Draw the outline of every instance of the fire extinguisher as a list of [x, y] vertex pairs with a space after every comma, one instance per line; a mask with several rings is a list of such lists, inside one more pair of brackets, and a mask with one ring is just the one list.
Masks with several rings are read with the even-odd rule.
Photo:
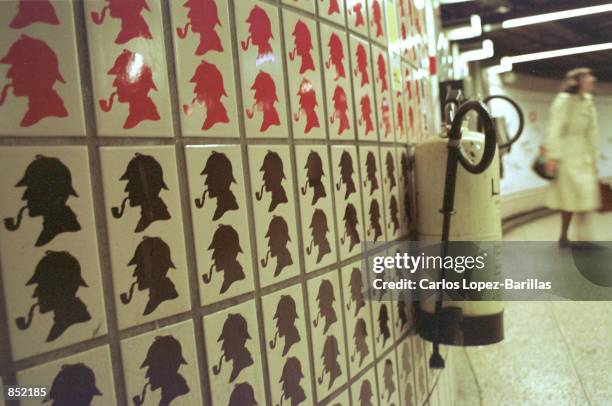
[[[417, 229], [419, 240], [442, 242], [442, 258], [447, 256], [450, 241], [501, 241], [501, 217], [499, 187], [499, 157], [494, 124], [485, 104], [474, 100], [464, 100], [460, 90], [450, 94], [445, 108], [445, 134], [441, 137], [434, 137], [416, 146], [415, 154], [418, 221]], [[499, 302], [448, 301], [444, 299], [444, 293], [440, 290], [432, 297], [418, 302], [417, 333], [427, 340], [433, 342], [433, 354], [430, 360], [430, 368], [444, 368], [444, 361], [439, 352], [439, 344], [467, 346], [492, 344], [503, 340], [503, 304]], [[482, 133], [468, 130], [463, 124], [469, 112], [477, 113]], [[438, 276], [441, 281], [446, 275], [443, 268]], [[440, 165], [446, 161], [446, 170]], [[438, 202], [442, 202], [442, 207], [439, 211]]]

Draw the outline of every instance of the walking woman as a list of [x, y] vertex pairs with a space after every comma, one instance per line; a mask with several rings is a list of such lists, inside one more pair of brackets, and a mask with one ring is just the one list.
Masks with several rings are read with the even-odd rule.
[[596, 112], [591, 93], [595, 86], [596, 79], [589, 68], [576, 68], [567, 73], [560, 93], [556, 97], [551, 107], [544, 147], [547, 163], [547, 170], [558, 173], [556, 179], [552, 181], [546, 197], [546, 204], [549, 208], [561, 211], [562, 224], [559, 245], [563, 247], [569, 246], [568, 232], [571, 220], [575, 216], [575, 237], [580, 240], [586, 240], [590, 238], [588, 227], [588, 213], [599, 208], [601, 203], [598, 182], [597, 160], [599, 155], [598, 148], [598, 133]]

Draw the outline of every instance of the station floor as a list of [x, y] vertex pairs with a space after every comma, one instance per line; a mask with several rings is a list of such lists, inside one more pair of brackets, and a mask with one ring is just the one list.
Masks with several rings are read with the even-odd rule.
[[[454, 351], [454, 365], [458, 391], [456, 406], [491, 405], [612, 405], [612, 302], [507, 302], [505, 313], [505, 341], [492, 346], [464, 348]], [[560, 216], [556, 214], [535, 220], [512, 230], [504, 236], [504, 240], [521, 241], [553, 241], [558, 238], [560, 226]], [[612, 214], [593, 214], [593, 240], [612, 241]]]

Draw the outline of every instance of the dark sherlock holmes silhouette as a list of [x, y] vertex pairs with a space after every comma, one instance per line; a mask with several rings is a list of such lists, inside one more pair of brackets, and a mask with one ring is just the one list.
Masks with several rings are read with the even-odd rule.
[[395, 390], [396, 389], [393, 376], [394, 374], [392, 361], [388, 359], [385, 362], [383, 376], [384, 391], [387, 392], [387, 402], [391, 402], [391, 397]]
[[94, 396], [102, 396], [100, 390], [96, 387], [95, 376], [93, 372], [89, 367], [82, 363], [70, 364], [62, 365], [61, 369], [54, 379], [49, 392], [49, 399], [42, 402], [52, 401], [51, 406], [90, 406]]
[[347, 200], [350, 195], [356, 191], [355, 183], [353, 179], [354, 170], [352, 157], [347, 151], [343, 151], [338, 166], [340, 169], [340, 180], [336, 184], [336, 190], [340, 192], [342, 184], [344, 184], [346, 188], [344, 200]]
[[335, 75], [334, 81], [336, 81], [340, 78], [345, 78], [346, 76], [344, 64], [344, 50], [343, 45], [340, 38], [336, 33], [332, 33], [328, 41], [329, 59], [325, 63], [326, 70], [333, 66], [336, 72], [336, 77]]
[[221, 27], [221, 25], [215, 0], [189, 0], [182, 6], [189, 10], [187, 15], [188, 23], [181, 29], [180, 27], [176, 29], [177, 35], [182, 39], [186, 38], [190, 29], [194, 34], [199, 35], [199, 44], [194, 54], [199, 56], [203, 55], [210, 51], [214, 51], [223, 52], [224, 50], [222, 43], [216, 29], [217, 26]]
[[147, 23], [142, 14], [144, 10], [150, 12], [150, 8], [147, 4], [146, 0], [132, 0], [128, 1], [122, 0], [108, 0], [108, 4], [99, 12], [95, 11], [91, 13], [91, 17], [94, 23], [98, 25], [103, 24], [106, 16], [106, 12], [110, 10], [110, 17], [121, 20], [121, 28], [115, 40], [115, 44], [124, 44], [135, 38], [151, 39], [152, 36]]
[[146, 396], [147, 386], [152, 392], [161, 389], [161, 398], [158, 406], [167, 406], [175, 399], [190, 392], [189, 386], [183, 376], [178, 373], [181, 366], [187, 364], [182, 355], [182, 350], [180, 342], [169, 334], [168, 336], [157, 336], [152, 344], [149, 348], [145, 359], [140, 367], [141, 369], [147, 367], [146, 376], [147, 382], [143, 387], [140, 395], [136, 395], [132, 398], [134, 406], [140, 406], [144, 404]]
[[402, 364], [402, 368], [405, 376], [409, 376], [410, 373], [412, 373], [412, 368], [411, 363], [412, 357], [409, 344], [407, 341], [403, 343], [402, 350], [402, 355], [401, 360]]
[[363, 318], [359, 318], [356, 322], [354, 329], [353, 335], [354, 345], [354, 351], [351, 357], [351, 362], [354, 362], [356, 357], [357, 353], [359, 353], [359, 366], [361, 366], [364, 360], [370, 353], [366, 340], [368, 335], [367, 331], [366, 324]]
[[54, 117], [63, 118], [69, 115], [63, 100], [54, 88], [56, 82], [66, 83], [60, 72], [57, 54], [44, 41], [25, 35], [21, 35], [10, 47], [8, 53], [0, 59], [0, 64], [6, 64], [10, 66], [6, 74], [9, 83], [4, 86], [0, 94], [0, 107], [5, 103], [9, 91], [12, 87], [14, 97], [26, 97], [28, 101], [27, 110], [20, 123], [20, 127], [29, 127], [36, 124], [41, 120], [47, 117]]
[[371, 196], [379, 188], [377, 176], [377, 166], [375, 157], [373, 152], [369, 151], [366, 157], [366, 173], [367, 179], [363, 183], [366, 188], [368, 181], [370, 184], [370, 190], [369, 195]]
[[138, 245], [131, 260], [129, 261], [128, 266], [136, 266], [132, 274], [136, 279], [131, 285], [128, 293], [122, 293], [120, 297], [122, 304], [129, 304], [132, 299], [135, 287], [140, 291], [149, 290], [149, 298], [142, 315], [150, 315], [163, 302], [177, 298], [178, 294], [173, 283], [167, 276], [170, 268], [175, 269], [171, 256], [170, 247], [160, 237], [143, 237], [142, 241]]
[[337, 321], [337, 316], [333, 304], [336, 301], [333, 287], [331, 283], [328, 279], [324, 279], [320, 285], [316, 299], [318, 303], [318, 311], [316, 317], [313, 321], [313, 326], [318, 327], [321, 317], [325, 318], [325, 323], [323, 331], [323, 334], [326, 334], [331, 326]]
[[309, 185], [313, 190], [313, 196], [311, 204], [314, 206], [319, 199], [326, 196], [326, 192], [322, 181], [322, 177], [325, 176], [323, 169], [323, 164], [319, 154], [314, 151], [311, 151], [307, 159], [305, 167], [307, 180], [306, 185], [301, 188], [302, 195], [306, 195]]
[[270, 349], [276, 349], [278, 337], [284, 338], [284, 345], [282, 355], [283, 356], [287, 355], [291, 347], [301, 339], [295, 323], [298, 318], [295, 301], [290, 295], [282, 295], [277, 305], [276, 311], [274, 315], [274, 320], [276, 320], [276, 331], [273, 339], [269, 343]]
[[91, 317], [86, 306], [76, 295], [78, 287], [88, 287], [86, 283], [82, 278], [80, 265], [76, 258], [67, 252], [47, 251], [45, 255], [39, 262], [32, 277], [27, 281], [26, 286], [36, 285], [32, 298], [36, 299], [36, 303], [32, 305], [26, 317], [18, 317], [15, 323], [20, 330], [28, 330], [33, 320], [34, 312], [37, 306], [41, 314], [50, 312], [54, 313], [53, 325], [47, 337], [46, 342], [54, 341], [66, 331], [72, 325], [89, 321]]
[[128, 193], [122, 202], [120, 207], [112, 207], [112, 216], [117, 219], [121, 218], [124, 213], [126, 203], [129, 201], [130, 207], [141, 206], [141, 217], [134, 231], [140, 232], [146, 229], [151, 223], [161, 220], [169, 220], [171, 216], [165, 203], [159, 196], [162, 189], [168, 190], [163, 177], [163, 169], [153, 156], [136, 153], [134, 157], [130, 161], [124, 173], [118, 180], [127, 181], [124, 191]]
[[390, 332], [388, 324], [389, 319], [388, 310], [386, 304], [381, 304], [379, 311], [378, 320], [379, 330], [379, 334], [376, 340], [379, 342], [382, 336], [383, 342], [382, 340], [383, 347], [390, 336]]
[[397, 182], [395, 172], [395, 161], [392, 152], [388, 151], [386, 155], [385, 160], [387, 178], [384, 182], [389, 184], [389, 191], [392, 191], [394, 187], [396, 187]]
[[14, 187], [27, 187], [21, 199], [27, 203], [19, 211], [16, 218], [5, 218], [4, 223], [7, 230], [14, 231], [20, 227], [24, 212], [27, 208], [30, 217], [43, 217], [43, 228], [35, 242], [35, 246], [42, 246], [48, 243], [61, 233], [79, 231], [81, 227], [74, 212], [66, 203], [70, 196], [79, 197], [73, 187], [71, 172], [58, 158], [36, 155], [35, 159], [27, 167], [24, 175]]
[[399, 210], [397, 200], [395, 195], [391, 195], [389, 206], [389, 213], [390, 221], [388, 226], [393, 228], [393, 234], [395, 235], [399, 231], [400, 225], [398, 214]]
[[200, 105], [204, 105], [206, 110], [206, 115], [202, 126], [202, 130], [208, 130], [217, 124], [228, 123], [230, 122], [227, 111], [223, 103], [222, 98], [228, 96], [224, 86], [224, 82], [223, 75], [215, 65], [203, 60], [197, 67], [189, 83], [194, 83], [194, 96], [190, 104], [183, 104], [183, 112], [188, 115], [192, 114], [196, 103]]
[[349, 300], [347, 304], [347, 310], [350, 310], [351, 306], [354, 301], [355, 307], [354, 315], [357, 316], [361, 308], [365, 307], [365, 300], [363, 292], [363, 284], [361, 272], [359, 268], [354, 267], [351, 272], [349, 284], [350, 290], [350, 296]]
[[359, 398], [359, 405], [362, 406], [372, 406], [372, 400], [373, 394], [371, 382], [367, 379], [365, 379], [362, 383], [360, 387]]
[[369, 210], [370, 226], [368, 230], [368, 237], [373, 233], [373, 240], [375, 243], [382, 234], [382, 227], [380, 223], [381, 214], [380, 213], [380, 207], [378, 202], [376, 199], [372, 199]]
[[344, 88], [338, 84], [335, 89], [332, 97], [334, 110], [330, 118], [330, 123], [333, 124], [337, 121], [339, 122], [337, 135], [341, 135], [345, 130], [350, 129], [348, 114], [348, 102], [346, 94]]
[[59, 25], [60, 23], [53, 6], [50, 0], [30, 1], [32, 0], [19, 0], [17, 13], [11, 21], [9, 27], [13, 29], [19, 29], [27, 27], [32, 24], [39, 23], [45, 23], [51, 25]]
[[223, 360], [232, 361], [233, 366], [229, 380], [230, 383], [236, 379], [242, 370], [253, 364], [253, 360], [250, 352], [246, 347], [246, 341], [251, 339], [248, 330], [247, 322], [240, 314], [230, 313], [225, 321], [220, 335], [217, 342], [221, 342], [221, 355], [217, 365], [214, 365], [212, 369], [215, 376], [221, 373], [223, 365]]
[[223, 272], [223, 282], [220, 291], [221, 294], [225, 293], [231, 286], [235, 282], [245, 279], [243, 268], [237, 258], [239, 254], [243, 252], [240, 246], [239, 240], [239, 236], [232, 226], [228, 225], [219, 224], [213, 236], [212, 241], [208, 248], [209, 251], [213, 251], [211, 258], [213, 262], [208, 273], [203, 275], [203, 280], [205, 284], [210, 283], [213, 277], [213, 271], [219, 272]]
[[150, 66], [144, 63], [143, 55], [124, 49], [122, 53], [117, 57], [112, 68], [106, 74], [115, 77], [111, 85], [116, 89], [111, 94], [108, 100], [104, 99], [99, 100], [100, 109], [104, 112], [111, 112], [115, 97], [117, 97], [119, 103], [128, 103], [129, 109], [129, 113], [123, 125], [123, 129], [132, 129], [144, 120], [159, 121], [160, 117], [156, 105], [150, 97], [149, 92], [158, 90], [153, 80], [153, 74]]
[[278, 153], [268, 150], [268, 151], [259, 170], [262, 174], [263, 183], [259, 192], [255, 194], [256, 200], [261, 201], [264, 195], [264, 190], [271, 193], [271, 200], [268, 212], [274, 211], [276, 207], [280, 204], [288, 202], [287, 195], [282, 183], [285, 178], [286, 180], [283, 167], [283, 162]]
[[310, 226], [312, 237], [310, 244], [306, 249], [306, 252], [309, 256], [313, 251], [312, 249], [313, 245], [318, 247], [317, 264], [320, 263], [323, 257], [331, 252], [330, 244], [326, 236], [329, 231], [326, 214], [320, 209], [315, 209], [311, 221]]
[[254, 406], [258, 405], [257, 400], [256, 402], [254, 391], [250, 384], [246, 382], [240, 383], [235, 386], [230, 396], [228, 406]]
[[357, 213], [355, 207], [350, 203], [346, 205], [343, 221], [344, 219], [345, 232], [342, 238], [341, 236], [341, 243], [344, 244], [348, 236], [349, 243], [349, 252], [352, 251], [353, 247], [360, 242], [360, 238], [357, 229], [358, 220], [357, 219]]
[[276, 86], [273, 79], [269, 73], [263, 71], [259, 71], [250, 89], [253, 90], [253, 103], [251, 107], [246, 109], [247, 118], [251, 119], [254, 117], [256, 110], [262, 112], [262, 120], [260, 128], [260, 132], [266, 132], [270, 126], [280, 126], [280, 118], [278, 112], [274, 106], [279, 100], [277, 95]]
[[342, 373], [338, 358], [340, 354], [338, 344], [336, 337], [332, 335], [328, 335], [325, 341], [323, 351], [321, 355], [323, 366], [321, 374], [317, 379], [319, 385], [323, 384], [323, 381], [326, 374], [329, 374], [329, 378], [328, 389], [332, 387], [335, 381]]
[[409, 296], [406, 292], [401, 291], [398, 296], [397, 309], [398, 321], [397, 319], [396, 325], [402, 330], [406, 329], [412, 319], [412, 311], [411, 300]]
[[303, 377], [301, 362], [295, 357], [289, 357], [286, 361], [281, 374], [279, 381], [282, 385], [282, 389], [280, 401], [275, 406], [282, 406], [284, 400], [288, 400], [291, 406], [296, 406], [305, 401], [306, 397], [304, 390], [299, 384]]
[[270, 256], [276, 258], [277, 262], [274, 273], [274, 277], [278, 276], [284, 268], [293, 264], [293, 260], [290, 252], [287, 247], [287, 245], [291, 240], [289, 235], [287, 223], [281, 216], [273, 216], [268, 228], [265, 238], [268, 238], [268, 250], [265, 257], [260, 260], [261, 267], [267, 267]]
[[204, 183], [205, 188], [200, 199], [195, 199], [195, 204], [197, 208], [201, 208], [205, 205], [206, 194], [210, 198], [216, 198], [216, 208], [212, 220], [215, 221], [221, 218], [226, 212], [239, 209], [235, 196], [231, 190], [231, 185], [237, 183], [234, 177], [232, 165], [230, 161], [225, 154], [213, 151], [207, 160], [205, 166], [200, 174], [206, 177]]
[[315, 71], [314, 62], [311, 53], [313, 49], [311, 34], [306, 24], [302, 20], [298, 20], [292, 33], [294, 40], [294, 49], [289, 54], [289, 58], [292, 62], [297, 55], [301, 58], [300, 73], [301, 75], [310, 70]]
[[307, 79], [303, 77], [297, 92], [299, 106], [299, 110], [295, 112], [293, 118], [295, 122], [299, 122], [302, 112], [306, 119], [306, 124], [304, 128], [304, 133], [307, 134], [314, 128], [319, 128], [320, 124], [316, 109], [318, 105], [317, 97], [313, 84]]

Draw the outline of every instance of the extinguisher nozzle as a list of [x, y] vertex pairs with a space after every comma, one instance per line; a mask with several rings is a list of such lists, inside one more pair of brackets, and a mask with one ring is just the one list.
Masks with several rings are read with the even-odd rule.
[[435, 351], [434, 352], [430, 358], [429, 363], [430, 368], [435, 369], [444, 369], [445, 367], [445, 362], [443, 358], [439, 352]]

